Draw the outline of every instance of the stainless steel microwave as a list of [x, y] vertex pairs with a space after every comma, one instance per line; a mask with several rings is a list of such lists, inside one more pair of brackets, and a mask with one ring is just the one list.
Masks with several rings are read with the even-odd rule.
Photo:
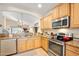
[[61, 18], [62, 23], [61, 27], [69, 27], [70, 25], [70, 20], [69, 16], [68, 16]]
[[55, 20], [52, 21], [52, 28], [60, 28], [69, 27], [70, 25], [70, 20], [69, 16], [65, 16], [65, 17]]
[[57, 19], [57, 20], [52, 21], [52, 27], [55, 28], [60, 28], [61, 26], [61, 20]]

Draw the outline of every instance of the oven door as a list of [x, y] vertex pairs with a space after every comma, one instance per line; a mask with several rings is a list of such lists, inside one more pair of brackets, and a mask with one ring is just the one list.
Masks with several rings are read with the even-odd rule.
[[63, 45], [60, 45], [56, 43], [49, 41], [49, 47], [48, 51], [57, 56], [63, 56]]

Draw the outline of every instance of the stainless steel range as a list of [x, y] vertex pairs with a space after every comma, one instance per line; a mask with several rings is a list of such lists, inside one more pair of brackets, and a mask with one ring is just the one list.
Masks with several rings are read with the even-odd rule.
[[60, 41], [56, 39], [49, 39], [49, 50], [48, 48], [49, 53], [48, 51], [49, 56], [64, 56], [64, 51], [65, 53], [64, 48], [65, 50], [64, 43], [63, 41]]

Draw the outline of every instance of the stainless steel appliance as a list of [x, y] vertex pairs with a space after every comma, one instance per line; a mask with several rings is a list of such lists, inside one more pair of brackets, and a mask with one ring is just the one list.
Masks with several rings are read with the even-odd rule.
[[64, 16], [66, 17], [61, 18], [62, 23], [61, 27], [69, 27], [70, 25], [70, 17], [68, 16]]
[[64, 54], [64, 42], [54, 39], [49, 39], [49, 45], [48, 54], [51, 56], [63, 56]]
[[68, 41], [73, 40], [73, 33], [70, 37], [70, 35], [66, 35], [65, 33], [57, 33], [57, 40], [64, 41], [64, 42]]
[[52, 21], [52, 27], [55, 28], [60, 28], [61, 26], [61, 20], [57, 20], [59, 19]]
[[1, 39], [0, 42], [0, 55], [3, 56], [10, 55], [16, 53], [16, 39]]
[[59, 19], [53, 20], [52, 23], [52, 28], [58, 28], [69, 27], [70, 25], [70, 17], [68, 16], [64, 16], [66, 17], [63, 17]]

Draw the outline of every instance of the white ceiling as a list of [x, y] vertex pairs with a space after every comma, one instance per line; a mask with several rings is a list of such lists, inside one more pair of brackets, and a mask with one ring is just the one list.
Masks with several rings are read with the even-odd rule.
[[[23, 20], [32, 25], [33, 22], [33, 25], [36, 21], [37, 23], [37, 19], [38, 21], [40, 17], [48, 14], [49, 11], [57, 5], [59, 4], [51, 3], [41, 3], [42, 4], [42, 8], [38, 8], [38, 6], [37, 6], [39, 3], [0, 3], [0, 10], [1, 12], [4, 11], [17, 12], [27, 14], [25, 15], [24, 16]], [[16, 17], [15, 14], [14, 16]], [[13, 15], [12, 14], [12, 16], [13, 16]]]
[[42, 4], [42, 8], [38, 8], [38, 6], [37, 6], [39, 3], [1, 3], [0, 6], [2, 6], [2, 8], [0, 8], [1, 10], [4, 9], [2, 10], [7, 10], [8, 7], [12, 7], [17, 8], [22, 10], [26, 10], [37, 14], [42, 16], [45, 15], [53, 8], [58, 4], [56, 3], [41, 3]]

